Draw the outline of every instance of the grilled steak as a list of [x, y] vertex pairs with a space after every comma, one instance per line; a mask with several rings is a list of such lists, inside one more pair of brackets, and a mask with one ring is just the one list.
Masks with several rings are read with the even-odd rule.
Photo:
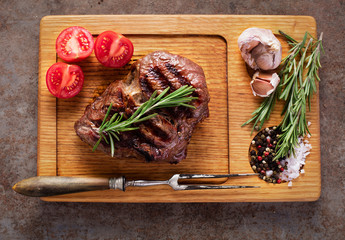
[[[120, 141], [115, 143], [115, 157], [127, 157], [132, 156], [141, 157], [145, 157], [146, 161], [152, 161], [177, 163], [186, 157], [187, 152], [186, 150], [194, 128], [197, 123], [209, 116], [208, 103], [210, 99], [208, 92], [204, 74], [201, 67], [187, 58], [161, 51], [156, 51], [144, 57], [133, 64], [130, 72], [124, 80], [111, 83], [101, 96], [96, 99], [93, 103], [87, 106], [83, 116], [75, 124], [75, 130], [78, 136], [85, 142], [93, 146], [97, 142], [100, 137], [97, 130], [106, 114], [108, 107], [112, 102], [112, 107], [109, 118], [115, 113], [122, 113], [127, 117], [133, 114], [138, 107], [144, 102], [148, 100], [153, 92], [157, 90], [158, 94], [168, 87], [170, 87], [170, 93], [184, 85], [191, 85], [196, 89], [192, 95], [199, 98], [189, 103], [197, 108], [193, 109], [185, 107], [166, 108], [155, 110], [158, 114], [156, 117], [137, 124], [138, 130], [119, 133]], [[103, 139], [97, 149], [110, 154], [110, 147]]]

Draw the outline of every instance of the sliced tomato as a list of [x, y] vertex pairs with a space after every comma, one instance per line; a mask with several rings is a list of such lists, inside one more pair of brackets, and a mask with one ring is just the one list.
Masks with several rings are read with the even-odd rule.
[[56, 49], [58, 56], [62, 59], [67, 62], [77, 62], [82, 60], [88, 57], [92, 52], [94, 48], [94, 42], [93, 37], [89, 31], [82, 27], [77, 26], [73, 26], [66, 29], [61, 32], [58, 37], [56, 41]]
[[48, 89], [50, 93], [59, 98], [69, 98], [73, 97], [78, 94], [81, 90], [83, 85], [84, 79], [84, 75], [80, 67], [76, 65], [71, 65], [59, 62], [52, 65], [48, 70], [46, 76], [46, 82]]
[[107, 67], [115, 68], [119, 68], [125, 66], [131, 59], [133, 55], [134, 48], [132, 43], [129, 39], [118, 33], [111, 31], [105, 31], [98, 36], [95, 42], [95, 53], [96, 57], [101, 64]]

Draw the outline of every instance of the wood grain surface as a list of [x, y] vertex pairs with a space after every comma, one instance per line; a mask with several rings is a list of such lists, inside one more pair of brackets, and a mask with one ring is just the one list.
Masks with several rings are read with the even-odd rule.
[[[248, 149], [251, 139], [255, 135], [250, 135], [251, 126], [241, 127], [241, 124], [247, 120], [254, 109], [258, 107], [262, 99], [252, 95], [249, 84], [250, 78], [237, 46], [237, 39], [241, 32], [249, 27], [258, 27], [271, 29], [275, 34], [279, 28], [300, 41], [306, 30], [315, 35], [316, 31], [316, 23], [312, 17], [302, 16], [293, 16], [179, 15], [136, 15], [108, 16], [100, 15], [86, 16], [48, 16], [43, 18], [40, 25], [38, 115], [38, 176], [117, 176], [124, 175], [129, 179], [154, 179], [161, 180], [170, 178], [173, 173], [200, 173], [213, 174], [236, 173], [252, 173], [248, 157]], [[73, 127], [74, 123], [82, 114], [86, 106], [106, 88], [112, 81], [121, 79], [128, 74], [129, 65], [121, 69], [111, 69], [103, 67], [96, 59], [94, 54], [78, 64], [82, 67], [85, 75], [84, 87], [80, 94], [74, 98], [65, 100], [57, 99], [48, 92], [45, 82], [45, 73], [54, 62], [61, 61], [55, 53], [55, 39], [63, 29], [76, 25], [86, 27], [95, 36], [106, 30], [112, 30], [124, 34], [133, 42], [135, 49], [132, 62], [155, 50], [164, 50], [187, 57], [199, 64], [204, 69], [211, 98], [210, 105], [210, 117], [198, 125], [194, 132], [188, 151], [188, 157], [177, 165], [145, 163], [142, 159], [129, 158], [119, 159], [111, 158], [100, 152], [92, 153], [91, 147], [81, 141], [75, 134]], [[310, 141], [313, 147], [311, 154], [308, 156], [304, 174], [293, 182], [293, 187], [288, 187], [287, 183], [279, 184], [269, 184], [255, 177], [224, 179], [216, 184], [254, 185], [262, 187], [254, 189], [239, 189], [175, 191], [166, 186], [158, 186], [143, 188], [130, 188], [125, 192], [114, 190], [97, 191], [41, 198], [46, 201], [109, 202], [208, 202], [289, 201], [314, 201], [319, 198], [321, 189], [320, 155], [319, 97], [317, 93], [313, 98], [312, 109], [307, 118], [312, 124], [310, 128], [312, 135]], [[281, 102], [276, 107], [269, 121], [265, 126], [271, 126], [280, 123]], [[281, 38], [283, 48], [283, 56], [287, 54], [288, 46]], [[207, 179], [207, 183], [215, 183]]]

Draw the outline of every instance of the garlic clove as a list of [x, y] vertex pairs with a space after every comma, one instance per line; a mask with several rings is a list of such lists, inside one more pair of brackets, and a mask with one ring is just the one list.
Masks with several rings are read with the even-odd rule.
[[254, 96], [267, 97], [275, 90], [278, 85], [280, 81], [278, 74], [274, 73], [266, 73], [258, 71], [253, 75], [253, 77], [250, 85]]
[[251, 51], [252, 56], [255, 60], [256, 65], [262, 70], [271, 70], [276, 68], [279, 66], [281, 59], [281, 57], [277, 62], [276, 55], [269, 52], [271, 51], [267, 49], [267, 47], [260, 43], [260, 44]]
[[240, 49], [242, 57], [248, 65], [252, 68], [256, 70], [260, 69], [263, 70], [272, 70], [278, 67], [281, 61], [282, 55], [282, 48], [280, 43], [278, 39], [274, 35], [271, 30], [267, 29], [255, 28], [248, 28], [239, 36], [238, 41], [238, 46]]
[[268, 92], [270, 92], [273, 88], [273, 87], [269, 82], [261, 80], [253, 80], [252, 83], [252, 90], [255, 97], [257, 95], [262, 97], [266, 97]]

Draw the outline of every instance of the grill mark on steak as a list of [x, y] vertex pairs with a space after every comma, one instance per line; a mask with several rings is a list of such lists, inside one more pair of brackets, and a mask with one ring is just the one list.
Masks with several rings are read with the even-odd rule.
[[186, 85], [190, 86], [191, 85], [189, 81], [181, 75], [177, 69], [171, 64], [170, 63], [166, 63], [165, 65], [168, 71], [175, 75], [180, 83], [182, 85]]
[[147, 96], [151, 96], [152, 92], [154, 91], [147, 78], [148, 78], [148, 75], [144, 75], [146, 76], [141, 76], [139, 79], [140, 85], [142, 90]]
[[[172, 65], [170, 63], [166, 63], [165, 65], [168, 71], [175, 75], [180, 83], [182, 85], [186, 85], [191, 86], [190, 82], [180, 74], [178, 70]], [[193, 97], [199, 97], [199, 93], [198, 95], [197, 91], [194, 91], [192, 94]]]
[[160, 82], [161, 88], [166, 89], [167, 87], [171, 87], [170, 88], [169, 92], [175, 91], [176, 89], [167, 78], [162, 72], [160, 68], [157, 66], [156, 66], [152, 68], [151, 67], [149, 71], [154, 78], [159, 82]]
[[[166, 128], [165, 131], [161, 128], [156, 125], [152, 120], [149, 120], [143, 123], [147, 129], [149, 129], [152, 134], [157, 137], [159, 137], [160, 140], [164, 141], [168, 141], [171, 139], [171, 135], [168, 132]], [[162, 120], [160, 121], [164, 121], [163, 124], [167, 124], [171, 125], [171, 123], [158, 115], [157, 117], [158, 117]]]
[[161, 154], [160, 150], [156, 148], [156, 147], [144, 142], [138, 142], [138, 140], [135, 140], [135, 143], [133, 144], [133, 148], [138, 152], [144, 156], [146, 161], [149, 162], [151, 162], [155, 160], [155, 156], [160, 156]]
[[[208, 107], [209, 97], [204, 74], [202, 68], [187, 58], [161, 51], [156, 51], [140, 59], [132, 65], [130, 72], [126, 78], [121, 81], [116, 81], [110, 84], [100, 97], [96, 98], [95, 101], [86, 107], [84, 114], [75, 124], [75, 129], [78, 136], [93, 147], [99, 138], [97, 127], [98, 129], [111, 103], [113, 107], [110, 112], [108, 120], [116, 113], [125, 114], [124, 118], [131, 116], [140, 106], [144, 102], [150, 97], [155, 90], [161, 91], [169, 86], [171, 92], [184, 85], [192, 86], [196, 89], [192, 96], [198, 96], [200, 99], [190, 102], [197, 109], [192, 109], [184, 107], [179, 107], [158, 109], [149, 113], [159, 113], [156, 117], [144, 122], [133, 125], [140, 128], [134, 131], [122, 132], [118, 135], [121, 141], [115, 143], [115, 157], [128, 157], [132, 156], [145, 158], [147, 162], [162, 162], [177, 163], [186, 157], [186, 150], [192, 134], [195, 125], [208, 116]], [[111, 151], [110, 146], [103, 139], [97, 149], [109, 154]]]

